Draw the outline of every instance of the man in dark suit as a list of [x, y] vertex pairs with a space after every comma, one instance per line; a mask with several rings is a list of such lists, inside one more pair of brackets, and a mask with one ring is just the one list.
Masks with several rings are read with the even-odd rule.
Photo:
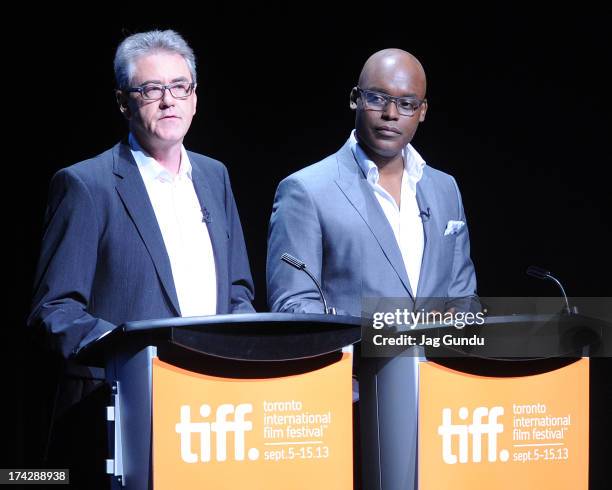
[[[45, 229], [36, 280], [34, 303], [28, 324], [43, 328], [58, 351], [67, 357], [118, 324], [132, 320], [252, 311], [253, 285], [242, 231], [226, 168], [219, 162], [205, 156], [185, 151], [182, 144], [196, 110], [196, 77], [193, 53], [183, 39], [172, 31], [154, 31], [130, 36], [118, 48], [115, 63], [119, 108], [128, 121], [130, 136], [102, 154], [59, 171], [52, 180], [45, 220]], [[203, 296], [191, 298], [194, 289]], [[201, 270], [207, 276], [193, 275]], [[217, 299], [211, 305], [210, 295]]]
[[[183, 38], [174, 31], [151, 31], [130, 36], [119, 45], [115, 59], [116, 93], [119, 106], [129, 125], [129, 137], [100, 155], [61, 170], [52, 179], [45, 219], [45, 229], [35, 283], [33, 307], [28, 322], [31, 328], [42, 330], [55, 350], [68, 359], [85, 346], [122, 323], [135, 320], [184, 316], [252, 312], [253, 286], [243, 234], [227, 171], [223, 164], [205, 156], [186, 151], [182, 144], [197, 108], [195, 56]], [[71, 389], [79, 399], [88, 392]]]

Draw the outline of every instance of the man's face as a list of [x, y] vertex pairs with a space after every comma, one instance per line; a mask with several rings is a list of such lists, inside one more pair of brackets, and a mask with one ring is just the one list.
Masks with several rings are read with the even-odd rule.
[[[412, 139], [419, 123], [424, 120], [427, 107], [426, 101], [421, 105], [412, 116], [400, 115], [394, 102], [389, 102], [382, 111], [366, 109], [363, 98], [359, 94], [355, 88], [351, 94], [351, 101], [356, 105], [356, 120], [355, 125], [358, 139], [371, 158], [381, 157], [385, 159], [395, 158]], [[409, 64], [396, 60], [384, 60], [376, 68], [369, 71], [361, 82], [360, 88], [374, 91], [397, 97], [413, 97], [420, 100], [424, 98], [426, 84], [421, 72]]]
[[[129, 123], [130, 131], [135, 134], [139, 142], [145, 149], [152, 148], [162, 148], [181, 143], [189, 128], [196, 109], [197, 98], [194, 90], [186, 99], [175, 99], [167, 88], [161, 99], [153, 101], [143, 99], [140, 93], [129, 93], [121, 108]], [[138, 58], [135, 62], [131, 86], [138, 87], [153, 83], [165, 85], [181, 81], [193, 82], [187, 63], [180, 54], [164, 52], [158, 52]]]

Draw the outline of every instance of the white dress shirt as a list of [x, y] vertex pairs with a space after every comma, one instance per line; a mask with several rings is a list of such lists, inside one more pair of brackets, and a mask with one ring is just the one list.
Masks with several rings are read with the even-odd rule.
[[181, 146], [181, 160], [178, 174], [174, 176], [143, 150], [134, 136], [130, 133], [129, 140], [131, 150], [143, 180], [157, 220], [171, 265], [173, 279], [182, 317], [216, 314], [217, 292], [216, 270], [212, 246], [207, 225], [203, 220], [203, 214], [192, 180], [192, 167], [185, 148]]
[[416, 196], [416, 185], [422, 177], [425, 161], [409, 143], [402, 151], [404, 169], [401, 183], [400, 206], [398, 206], [395, 200], [379, 183], [379, 171], [377, 166], [366, 154], [357, 141], [355, 130], [352, 131], [350, 139], [351, 150], [364, 173], [392, 229], [402, 255], [403, 261], [413, 294], [416, 297], [424, 248], [424, 235], [422, 222]]

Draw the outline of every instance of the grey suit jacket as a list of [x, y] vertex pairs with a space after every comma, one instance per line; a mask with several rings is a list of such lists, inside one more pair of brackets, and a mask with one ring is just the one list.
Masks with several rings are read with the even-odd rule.
[[[33, 307], [27, 323], [32, 327], [43, 329], [55, 349], [67, 357], [105, 332], [126, 321], [181, 316], [169, 259], [157, 221], [142, 178], [126, 142], [122, 142], [98, 156], [61, 170], [53, 177], [50, 188], [41, 253], [36, 275]], [[192, 167], [193, 183], [202, 208], [207, 210], [211, 220], [207, 224], [212, 244], [217, 274], [217, 313], [252, 312], [253, 286], [243, 234], [226, 168], [219, 161], [188, 151]]]
[[[347, 142], [338, 152], [289, 176], [278, 185], [269, 227], [267, 267], [268, 303], [272, 311], [322, 313], [322, 305], [315, 287], [305, 274], [280, 261], [282, 253], [287, 252], [302, 260], [321, 282], [329, 304], [351, 315], [362, 315], [362, 298], [406, 298], [410, 308], [434, 308], [439, 310], [452, 305], [464, 309], [476, 301], [476, 281], [473, 263], [470, 258], [467, 225], [455, 234], [443, 235], [449, 220], [466, 221], [460, 194], [454, 177], [427, 166], [417, 186], [417, 201], [421, 210], [429, 210], [429, 216], [422, 215], [425, 243], [416, 302], [410, 286], [400, 251], [392, 229]], [[432, 303], [425, 298], [442, 298], [445, 304]]]

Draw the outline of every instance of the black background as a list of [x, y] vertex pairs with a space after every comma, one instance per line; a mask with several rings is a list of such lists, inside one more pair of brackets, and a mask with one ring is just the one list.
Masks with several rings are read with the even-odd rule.
[[[198, 59], [198, 111], [184, 146], [223, 161], [229, 169], [243, 225], [255, 281], [257, 310], [265, 311], [265, 258], [267, 226], [275, 189], [282, 177], [337, 150], [350, 134], [354, 117], [348, 106], [348, 96], [367, 57], [379, 49], [399, 46], [420, 58], [428, 75], [429, 111], [413, 142], [428, 164], [455, 176], [463, 193], [480, 296], [555, 296], [553, 284], [529, 278], [523, 271], [532, 263], [551, 269], [562, 279], [570, 296], [611, 296], [609, 251], [612, 235], [609, 215], [610, 67], [610, 8], [596, 12], [509, 10], [448, 11], [441, 6], [425, 11], [405, 5], [352, 6], [340, 15], [303, 4], [302, 11], [231, 6], [204, 11], [178, 3], [152, 8], [141, 2], [138, 6], [114, 5], [104, 11], [82, 6], [68, 13], [38, 11], [36, 21], [26, 15], [16, 21], [25, 30], [12, 46], [23, 65], [21, 89], [28, 90], [15, 127], [19, 143], [9, 165], [18, 175], [19, 200], [6, 211], [18, 217], [16, 300], [8, 309], [15, 314], [3, 332], [8, 361], [17, 368], [8, 387], [16, 396], [5, 430], [10, 465], [35, 462], [46, 418], [44, 400], [49, 387], [32, 380], [49, 359], [32, 347], [22, 334], [29, 304], [49, 178], [60, 168], [103, 152], [125, 135], [125, 125], [114, 102], [112, 61], [117, 44], [128, 34], [153, 28], [175, 28], [190, 42]], [[600, 420], [605, 433], [610, 434], [610, 423]], [[609, 380], [606, 399], [612, 408]]]

